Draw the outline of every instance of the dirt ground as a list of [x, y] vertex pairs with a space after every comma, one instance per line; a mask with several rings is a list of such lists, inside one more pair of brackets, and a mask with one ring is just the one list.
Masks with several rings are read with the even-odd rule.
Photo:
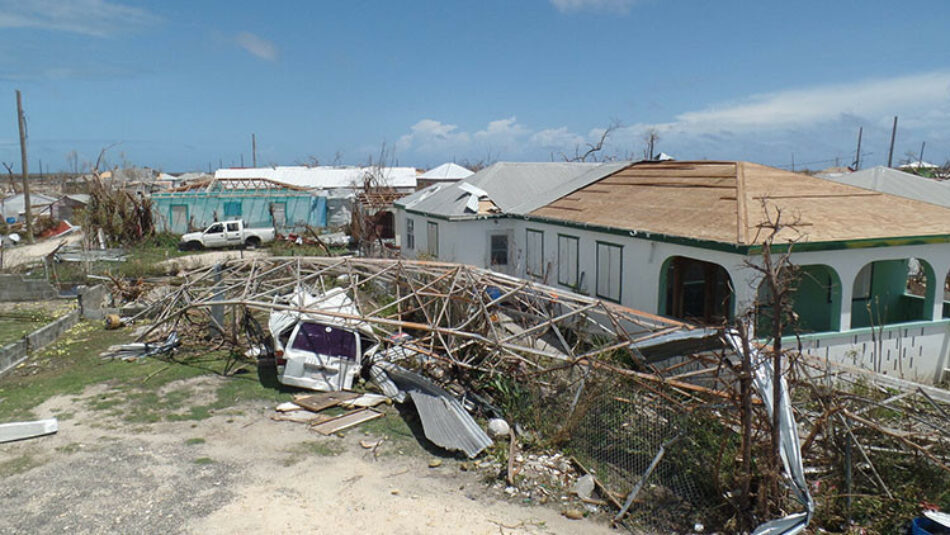
[[[510, 502], [488, 487], [481, 473], [462, 471], [462, 461], [442, 456], [442, 466], [429, 468], [433, 454], [421, 448], [413, 438], [390, 436], [378, 430], [371, 435], [363, 428], [350, 429], [344, 437], [323, 437], [299, 423], [272, 421], [273, 404], [249, 402], [217, 412], [207, 419], [133, 424], [115, 414], [122, 404], [105, 411], [95, 405], [112, 399], [108, 384], [87, 387], [81, 395], [51, 397], [33, 412], [39, 417], [60, 417], [58, 434], [0, 446], [0, 510], [4, 511], [0, 533], [388, 533], [393, 534], [494, 533], [612, 533], [602, 520], [570, 520], [560, 514], [562, 505], [528, 506]], [[167, 384], [165, 394], [174, 391], [199, 398], [225, 380], [212, 375]], [[386, 437], [375, 453], [359, 445]], [[390, 407], [386, 418], [400, 418]]]

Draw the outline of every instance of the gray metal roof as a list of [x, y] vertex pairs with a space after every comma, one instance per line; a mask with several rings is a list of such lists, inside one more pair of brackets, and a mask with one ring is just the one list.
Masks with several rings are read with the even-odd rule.
[[825, 179], [866, 189], [899, 196], [950, 208], [950, 181], [945, 182], [922, 177], [883, 166], [879, 166], [851, 173], [838, 174], [840, 173], [819, 174], [818, 176]]
[[397, 206], [435, 215], [450, 217], [461, 217], [474, 215], [466, 206], [473, 193], [465, 190], [465, 183], [484, 191], [489, 199], [505, 214], [525, 214], [549, 203], [575, 190], [628, 166], [631, 162], [593, 163], [559, 162], [532, 163], [520, 162], [499, 162], [457, 183], [433, 185], [396, 201]]

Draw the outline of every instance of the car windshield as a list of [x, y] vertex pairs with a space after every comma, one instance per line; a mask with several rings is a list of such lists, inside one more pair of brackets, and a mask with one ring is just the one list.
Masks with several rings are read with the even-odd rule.
[[292, 349], [311, 352], [317, 354], [354, 360], [356, 359], [356, 337], [353, 332], [331, 326], [312, 323], [302, 323], [292, 345]]

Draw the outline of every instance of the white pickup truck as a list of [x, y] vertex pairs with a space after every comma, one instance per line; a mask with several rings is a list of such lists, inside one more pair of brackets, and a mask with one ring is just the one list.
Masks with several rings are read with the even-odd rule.
[[217, 222], [212, 224], [203, 231], [183, 234], [178, 247], [182, 250], [199, 250], [203, 248], [213, 248], [243, 246], [253, 248], [274, 240], [276, 232], [274, 228], [246, 228], [243, 221], [239, 220]]

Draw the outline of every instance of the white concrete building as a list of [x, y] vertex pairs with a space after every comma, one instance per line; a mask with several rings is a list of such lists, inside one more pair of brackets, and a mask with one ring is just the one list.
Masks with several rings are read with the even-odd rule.
[[799, 320], [796, 330], [809, 353], [836, 362], [924, 383], [940, 382], [950, 367], [950, 306], [944, 300], [944, 289], [950, 270], [950, 209], [917, 201], [745, 162], [622, 162], [605, 164], [497, 164], [456, 185], [429, 187], [396, 203], [398, 234], [404, 255], [473, 264], [575, 290], [645, 311], [704, 323], [719, 324], [754, 305], [758, 291], [758, 273], [746, 264], [761, 261], [766, 206], [773, 219], [779, 209], [785, 221], [798, 224], [779, 233], [775, 242], [780, 251], [793, 239], [791, 260], [803, 270], [794, 301]]

